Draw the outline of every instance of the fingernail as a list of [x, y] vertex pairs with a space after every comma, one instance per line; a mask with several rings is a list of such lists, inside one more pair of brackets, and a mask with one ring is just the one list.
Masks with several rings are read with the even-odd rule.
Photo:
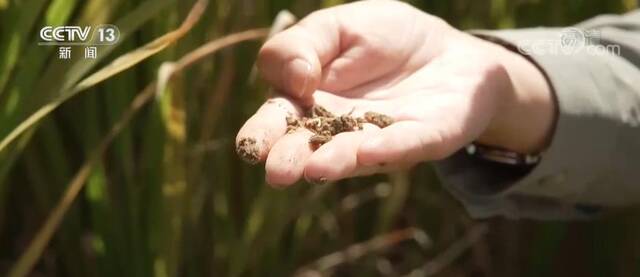
[[289, 88], [294, 95], [298, 97], [303, 97], [308, 88], [311, 71], [312, 68], [310, 63], [302, 59], [298, 58], [289, 62], [285, 71], [286, 73], [285, 80], [288, 80]]
[[309, 182], [316, 185], [324, 185], [328, 183], [328, 179], [324, 177], [319, 177], [321, 178], [314, 179], [310, 179]]

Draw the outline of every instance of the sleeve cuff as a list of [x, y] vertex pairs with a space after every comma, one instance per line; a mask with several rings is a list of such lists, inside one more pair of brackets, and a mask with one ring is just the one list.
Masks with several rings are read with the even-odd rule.
[[[498, 165], [487, 166], [478, 161], [474, 161], [460, 153], [445, 161], [435, 164], [448, 189], [464, 203], [472, 215], [482, 217], [501, 214], [509, 217], [572, 218], [591, 215], [600, 205], [616, 205], [625, 203], [625, 193], [610, 193], [604, 184], [594, 191], [594, 184], [600, 183], [611, 174], [603, 164], [607, 164], [616, 150], [616, 136], [619, 132], [620, 122], [625, 122], [621, 112], [633, 111], [634, 107], [625, 101], [625, 96], [634, 97], [632, 93], [602, 94], [625, 85], [619, 83], [620, 72], [607, 71], [612, 65], [623, 66], [618, 56], [603, 53], [595, 57], [590, 53], [581, 52], [580, 45], [564, 44], [561, 29], [535, 28], [536, 29], [493, 31], [477, 31], [472, 34], [503, 45], [512, 45], [536, 64], [545, 74], [555, 94], [559, 110], [556, 126], [550, 147], [544, 152], [540, 163], [524, 172]], [[546, 208], [528, 205], [522, 205], [526, 202], [545, 202]]]

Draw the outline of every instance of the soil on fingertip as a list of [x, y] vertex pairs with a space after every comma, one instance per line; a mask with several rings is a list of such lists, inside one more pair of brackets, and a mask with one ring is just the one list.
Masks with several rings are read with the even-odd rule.
[[247, 137], [249, 138], [241, 138], [238, 143], [236, 147], [236, 151], [240, 158], [246, 162], [250, 164], [257, 164], [260, 159], [259, 155], [259, 151], [256, 140], [253, 138]]
[[309, 109], [304, 117], [300, 118], [289, 116], [286, 119], [288, 133], [294, 132], [300, 128], [305, 128], [311, 131], [314, 135], [310, 137], [309, 144], [314, 150], [332, 139], [332, 137], [340, 133], [361, 130], [364, 123], [370, 123], [378, 126], [382, 128], [386, 127], [394, 122], [393, 118], [384, 114], [373, 112], [366, 112], [363, 117], [354, 117], [350, 113], [337, 116], [328, 111], [323, 106], [315, 105]]

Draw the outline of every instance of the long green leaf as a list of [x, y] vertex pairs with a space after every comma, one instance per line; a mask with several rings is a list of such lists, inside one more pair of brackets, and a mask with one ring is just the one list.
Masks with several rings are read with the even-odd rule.
[[[98, 147], [94, 150], [70, 183], [63, 197], [53, 211], [37, 234], [25, 253], [21, 257], [9, 275], [11, 277], [19, 277], [24, 276], [30, 272], [38, 258], [41, 256], [44, 249], [62, 220], [64, 215], [70, 207], [88, 179], [91, 176], [92, 168], [98, 163], [111, 142], [122, 130], [139, 110], [146, 103], [151, 99], [155, 91], [155, 84], [150, 84], [133, 100], [129, 108], [123, 114], [107, 135], [102, 140]], [[243, 41], [265, 37], [268, 32], [264, 29], [256, 29], [222, 38], [211, 43], [217, 47], [208, 48], [210, 54], [223, 48]], [[193, 64], [194, 60], [183, 58], [177, 62], [186, 66]], [[185, 63], [186, 59], [191, 62]], [[188, 55], [185, 57], [192, 57]]]
[[181, 26], [177, 29], [160, 37], [153, 41], [139, 48], [120, 57], [105, 67], [84, 79], [72, 88], [69, 92], [46, 104], [23, 121], [0, 142], [0, 152], [4, 151], [5, 148], [19, 136], [57, 108], [61, 104], [78, 93], [97, 84], [112, 76], [133, 66], [152, 55], [162, 50], [182, 37], [195, 24], [202, 14], [208, 1], [206, 0], [199, 0]]

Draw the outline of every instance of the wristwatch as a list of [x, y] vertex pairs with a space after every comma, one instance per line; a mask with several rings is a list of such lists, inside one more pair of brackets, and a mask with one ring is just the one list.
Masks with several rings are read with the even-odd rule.
[[469, 155], [485, 160], [492, 161], [497, 163], [513, 165], [529, 166], [537, 164], [541, 159], [540, 154], [524, 154], [515, 152], [497, 147], [478, 144], [479, 143], [473, 143], [465, 147], [466, 151]]

